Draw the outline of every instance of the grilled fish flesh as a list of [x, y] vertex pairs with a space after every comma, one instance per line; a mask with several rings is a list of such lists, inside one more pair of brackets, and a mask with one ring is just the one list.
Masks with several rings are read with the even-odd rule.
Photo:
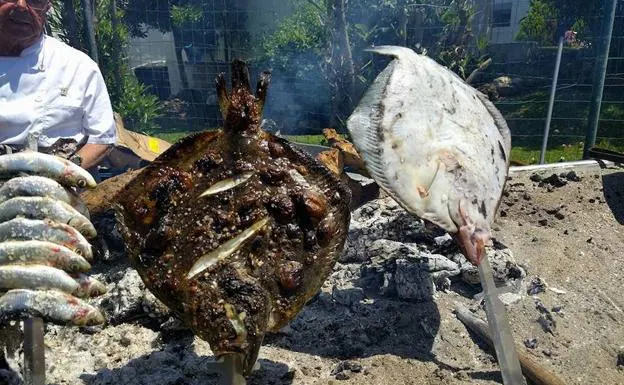
[[118, 193], [116, 209], [119, 225], [125, 238], [128, 255], [148, 288], [165, 304], [173, 310], [202, 338], [208, 341], [217, 357], [235, 353], [242, 356], [243, 373], [248, 376], [254, 366], [265, 332], [278, 330], [290, 321], [319, 290], [343, 249], [350, 219], [350, 192], [338, 179], [309, 155], [293, 148], [287, 141], [261, 130], [260, 123], [270, 77], [266, 72], [261, 75], [255, 96], [250, 89], [247, 68], [244, 62], [237, 60], [232, 63], [232, 92], [228, 93], [223, 75], [216, 78], [219, 102], [225, 121], [223, 130], [204, 132], [183, 138], [144, 169]]

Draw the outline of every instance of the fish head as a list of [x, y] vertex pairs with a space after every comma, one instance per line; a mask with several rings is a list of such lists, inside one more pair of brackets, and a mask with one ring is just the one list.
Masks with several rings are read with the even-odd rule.
[[491, 245], [491, 231], [488, 225], [488, 221], [482, 214], [476, 204], [465, 204], [464, 200], [457, 206], [456, 219], [457, 232], [453, 235], [462, 252], [470, 262], [477, 266], [480, 264], [482, 259], [485, 255], [486, 246]]

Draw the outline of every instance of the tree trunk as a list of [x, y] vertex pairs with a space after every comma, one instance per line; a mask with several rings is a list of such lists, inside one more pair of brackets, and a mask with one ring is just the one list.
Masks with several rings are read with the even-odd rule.
[[82, 46], [78, 31], [76, 11], [72, 0], [63, 0], [62, 15], [62, 21], [66, 24], [68, 36], [67, 36], [69, 44], [73, 47], [79, 50], [83, 50], [84, 47]]
[[332, 41], [331, 44], [330, 83], [330, 95], [331, 111], [330, 124], [334, 127], [338, 127], [341, 121], [344, 122], [347, 116], [352, 112], [355, 87], [355, 68], [351, 50], [347, 28], [346, 15], [346, 0], [333, 0], [329, 2], [328, 12], [332, 27], [331, 32]]
[[83, 11], [84, 22], [86, 38], [88, 43], [89, 51], [91, 57], [95, 62], [99, 64], [98, 51], [95, 34], [94, 13], [93, 3], [89, 0], [81, 0]]
[[183, 47], [181, 41], [182, 38], [180, 29], [172, 23], [172, 32], [174, 40], [174, 44], [176, 56], [177, 63], [180, 74], [182, 84], [182, 88], [185, 90], [189, 88], [189, 84], [182, 56], [182, 51]]
[[113, 31], [112, 35], [112, 39], [114, 46], [111, 51], [112, 61], [113, 63], [117, 63], [119, 65], [114, 65], [113, 69], [114, 73], [115, 88], [118, 93], [123, 86], [122, 80], [121, 69], [121, 61], [119, 53], [122, 48], [118, 33], [119, 24], [118, 22], [117, 13], [116, 0], [110, 0], [110, 13], [112, 29]]

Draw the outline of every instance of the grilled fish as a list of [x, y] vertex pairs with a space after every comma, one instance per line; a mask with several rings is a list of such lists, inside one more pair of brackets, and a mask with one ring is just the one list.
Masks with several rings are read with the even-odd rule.
[[457, 238], [464, 253], [473, 263], [478, 264], [486, 244], [490, 242], [490, 227], [498, 208], [506, 180], [511, 148], [511, 136], [504, 118], [487, 97], [471, 87], [451, 71], [425, 56], [403, 47], [379, 46], [370, 51], [394, 58], [373, 82], [348, 120], [347, 124], [355, 145], [362, 156], [372, 176], [380, 186], [407, 211], [444, 229]]
[[255, 96], [250, 89], [247, 68], [244, 62], [237, 60], [232, 63], [232, 91], [228, 95], [223, 74], [216, 79], [219, 102], [225, 121], [223, 130], [192, 135], [175, 144], [142, 171], [119, 192], [115, 199], [118, 223], [126, 241], [127, 253], [146, 285], [159, 299], [173, 310], [202, 338], [208, 341], [217, 357], [235, 353], [242, 356], [243, 372], [248, 376], [256, 360], [265, 332], [278, 330], [290, 321], [319, 290], [343, 249], [350, 219], [350, 192], [338, 179], [309, 155], [294, 148], [287, 141], [261, 130], [260, 123], [270, 77], [266, 72], [261, 75]]

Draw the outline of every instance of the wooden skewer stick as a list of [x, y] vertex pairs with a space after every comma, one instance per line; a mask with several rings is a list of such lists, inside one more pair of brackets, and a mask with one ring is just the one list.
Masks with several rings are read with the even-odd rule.
[[[527, 354], [523, 353], [520, 349], [516, 348], [522, 370], [525, 376], [536, 385], [566, 385], [558, 376], [541, 366], [530, 358]], [[478, 335], [482, 340], [486, 342], [489, 347], [493, 348], [493, 343], [488, 331], [488, 324], [478, 318], [469, 310], [464, 306], [457, 304], [455, 310], [457, 318], [471, 331]]]

